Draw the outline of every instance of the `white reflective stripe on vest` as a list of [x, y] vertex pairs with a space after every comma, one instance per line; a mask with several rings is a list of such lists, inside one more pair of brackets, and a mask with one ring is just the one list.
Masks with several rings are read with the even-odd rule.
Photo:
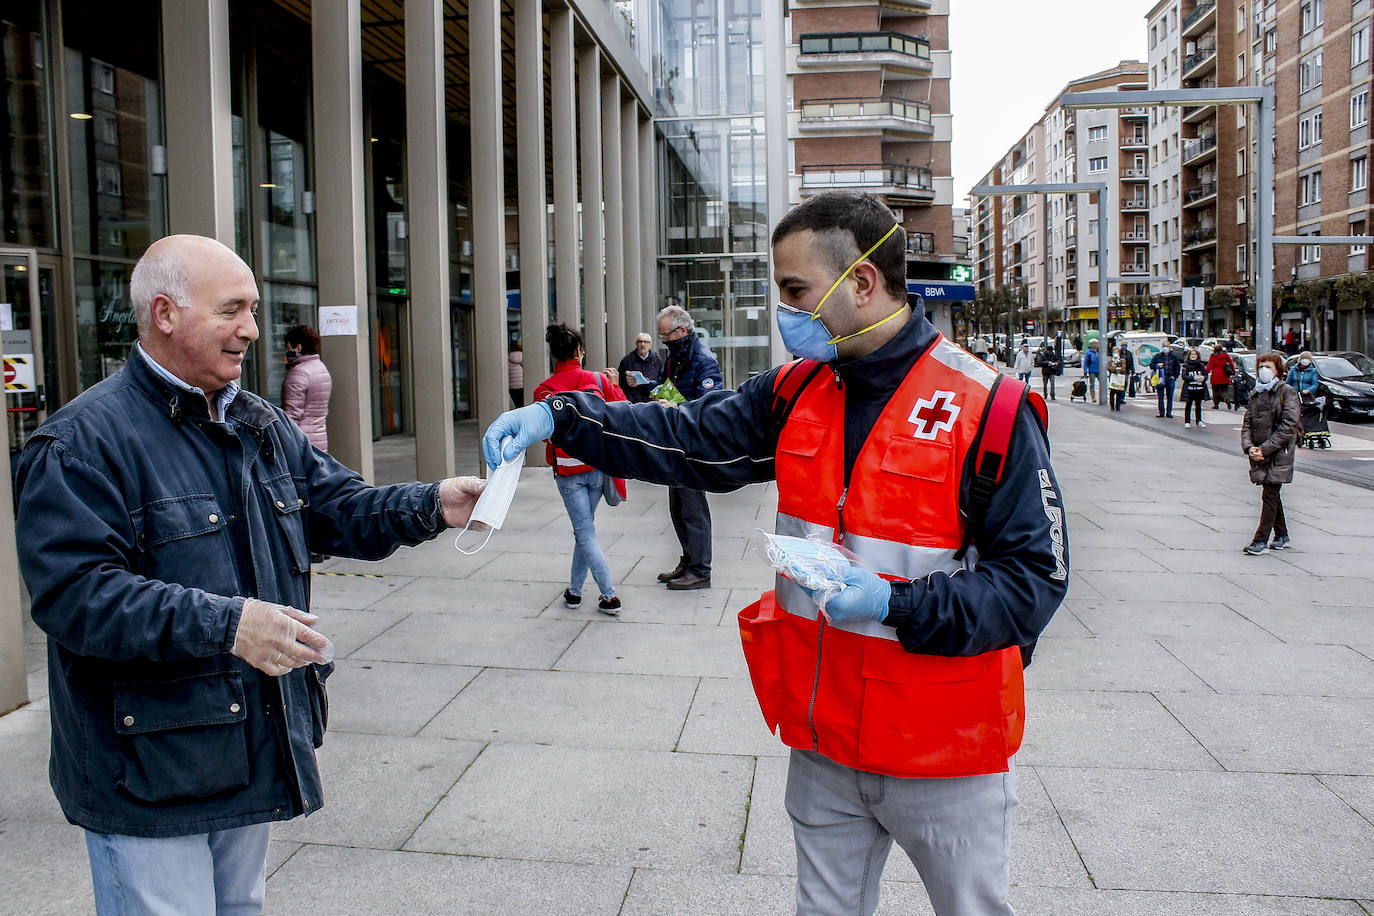
[[557, 456], [556, 459], [557, 466], [569, 466], [582, 467], [587, 466], [584, 462], [578, 459], [569, 457]]
[[[885, 575], [911, 580], [922, 579], [934, 572], [951, 574], [974, 565], [976, 553], [971, 547], [963, 561], [954, 559], [958, 547], [924, 547], [846, 533], [844, 545], [872, 569]], [[779, 574], [775, 578], [775, 593], [779, 604], [791, 614], [815, 620], [819, 614], [816, 604], [803, 589]], [[778, 513], [775, 527], [778, 534], [819, 539], [833, 543], [835, 529]], [[862, 624], [834, 624], [848, 631], [881, 638], [896, 639], [895, 631], [880, 622], [870, 621]]]

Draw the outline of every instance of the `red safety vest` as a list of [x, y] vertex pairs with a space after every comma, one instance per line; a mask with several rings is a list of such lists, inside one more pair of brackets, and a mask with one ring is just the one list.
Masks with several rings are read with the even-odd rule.
[[[775, 588], [739, 614], [741, 636], [755, 691], [767, 725], [789, 746], [813, 750], [854, 769], [903, 777], [952, 777], [1004, 772], [1021, 742], [1025, 715], [1021, 652], [1015, 647], [971, 657], [945, 657], [906, 652], [893, 629], [878, 622], [832, 624], [819, 617], [817, 607], [798, 585], [778, 575]], [[843, 545], [888, 580], [910, 580], [976, 566], [976, 549], [965, 547], [965, 523], [959, 510], [960, 477], [977, 434], [997, 371], [941, 337], [915, 364], [878, 418], [856, 460], [847, 491], [844, 486], [844, 392], [830, 373], [808, 385], [796, 399], [781, 433], [775, 456], [779, 498], [776, 529], [779, 534], [820, 537]]]

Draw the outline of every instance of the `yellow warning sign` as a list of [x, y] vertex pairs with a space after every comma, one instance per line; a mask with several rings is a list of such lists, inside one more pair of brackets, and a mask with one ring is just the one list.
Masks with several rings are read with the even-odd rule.
[[5, 391], [11, 394], [27, 393], [36, 391], [36, 384], [32, 354], [6, 354], [3, 358], [4, 379]]

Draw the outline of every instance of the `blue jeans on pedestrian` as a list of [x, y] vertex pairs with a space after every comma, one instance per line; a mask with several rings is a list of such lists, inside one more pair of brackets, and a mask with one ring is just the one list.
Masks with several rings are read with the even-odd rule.
[[1031, 382], [1031, 372], [1023, 372], [1018, 374], [1018, 379], [1028, 386], [1030, 386]]
[[194, 913], [213, 913], [219, 916], [245, 916], [261, 912], [265, 894], [266, 862], [270, 825], [266, 823], [179, 837], [153, 838], [86, 832], [97, 916], [177, 916]]
[[589, 569], [602, 595], [608, 598], [616, 595], [609, 565], [597, 539], [594, 522], [596, 508], [602, 497], [604, 476], [601, 471], [593, 470], [583, 473], [556, 476], [555, 480], [573, 528], [575, 544], [572, 560], [569, 591], [580, 596]]
[[1159, 415], [1171, 418], [1176, 378], [1162, 378], [1160, 383], [1156, 387], [1156, 391], [1159, 408]]

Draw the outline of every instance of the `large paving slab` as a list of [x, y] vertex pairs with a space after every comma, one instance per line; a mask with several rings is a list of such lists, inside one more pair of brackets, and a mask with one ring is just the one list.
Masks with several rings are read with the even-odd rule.
[[611, 674], [573, 671], [544, 671], [486, 668], [426, 726], [423, 735], [509, 743], [672, 751], [676, 746], [700, 679], [695, 677]]
[[73, 825], [8, 817], [0, 822], [0, 911], [15, 914], [41, 914], [45, 916], [71, 916], [94, 913], [93, 891], [83, 830]]
[[330, 703], [330, 731], [396, 735], [416, 735], [482, 670], [475, 667], [338, 659], [336, 670], [327, 683]]
[[553, 665], [587, 624], [581, 621], [552, 621], [489, 616], [464, 618], [459, 624], [436, 614], [414, 614], [401, 621], [351, 654], [353, 658], [434, 664], [545, 668]]
[[1178, 772], [1040, 767], [1036, 768], [1097, 887], [1130, 890], [1273, 894], [1281, 896], [1356, 898], [1374, 895], [1374, 827], [1312, 776], [1213, 772]]
[[1136, 692], [1052, 690], [1030, 690], [1027, 696], [1028, 723], [1017, 761], [1025, 764], [1082, 767], [1132, 767], [1167, 770], [1205, 770], [1222, 768], [1213, 755], [1150, 693]]
[[290, 916], [314, 916], [321, 913], [454, 913], [496, 916], [512, 913], [616, 916], [632, 877], [630, 868], [355, 849], [307, 845], [270, 878], [267, 889], [268, 912]]
[[478, 758], [404, 846], [408, 850], [583, 864], [592, 863], [654, 867], [698, 867], [728, 873], [737, 869], [755, 761], [748, 757], [683, 754], [525, 745], [491, 744]]

